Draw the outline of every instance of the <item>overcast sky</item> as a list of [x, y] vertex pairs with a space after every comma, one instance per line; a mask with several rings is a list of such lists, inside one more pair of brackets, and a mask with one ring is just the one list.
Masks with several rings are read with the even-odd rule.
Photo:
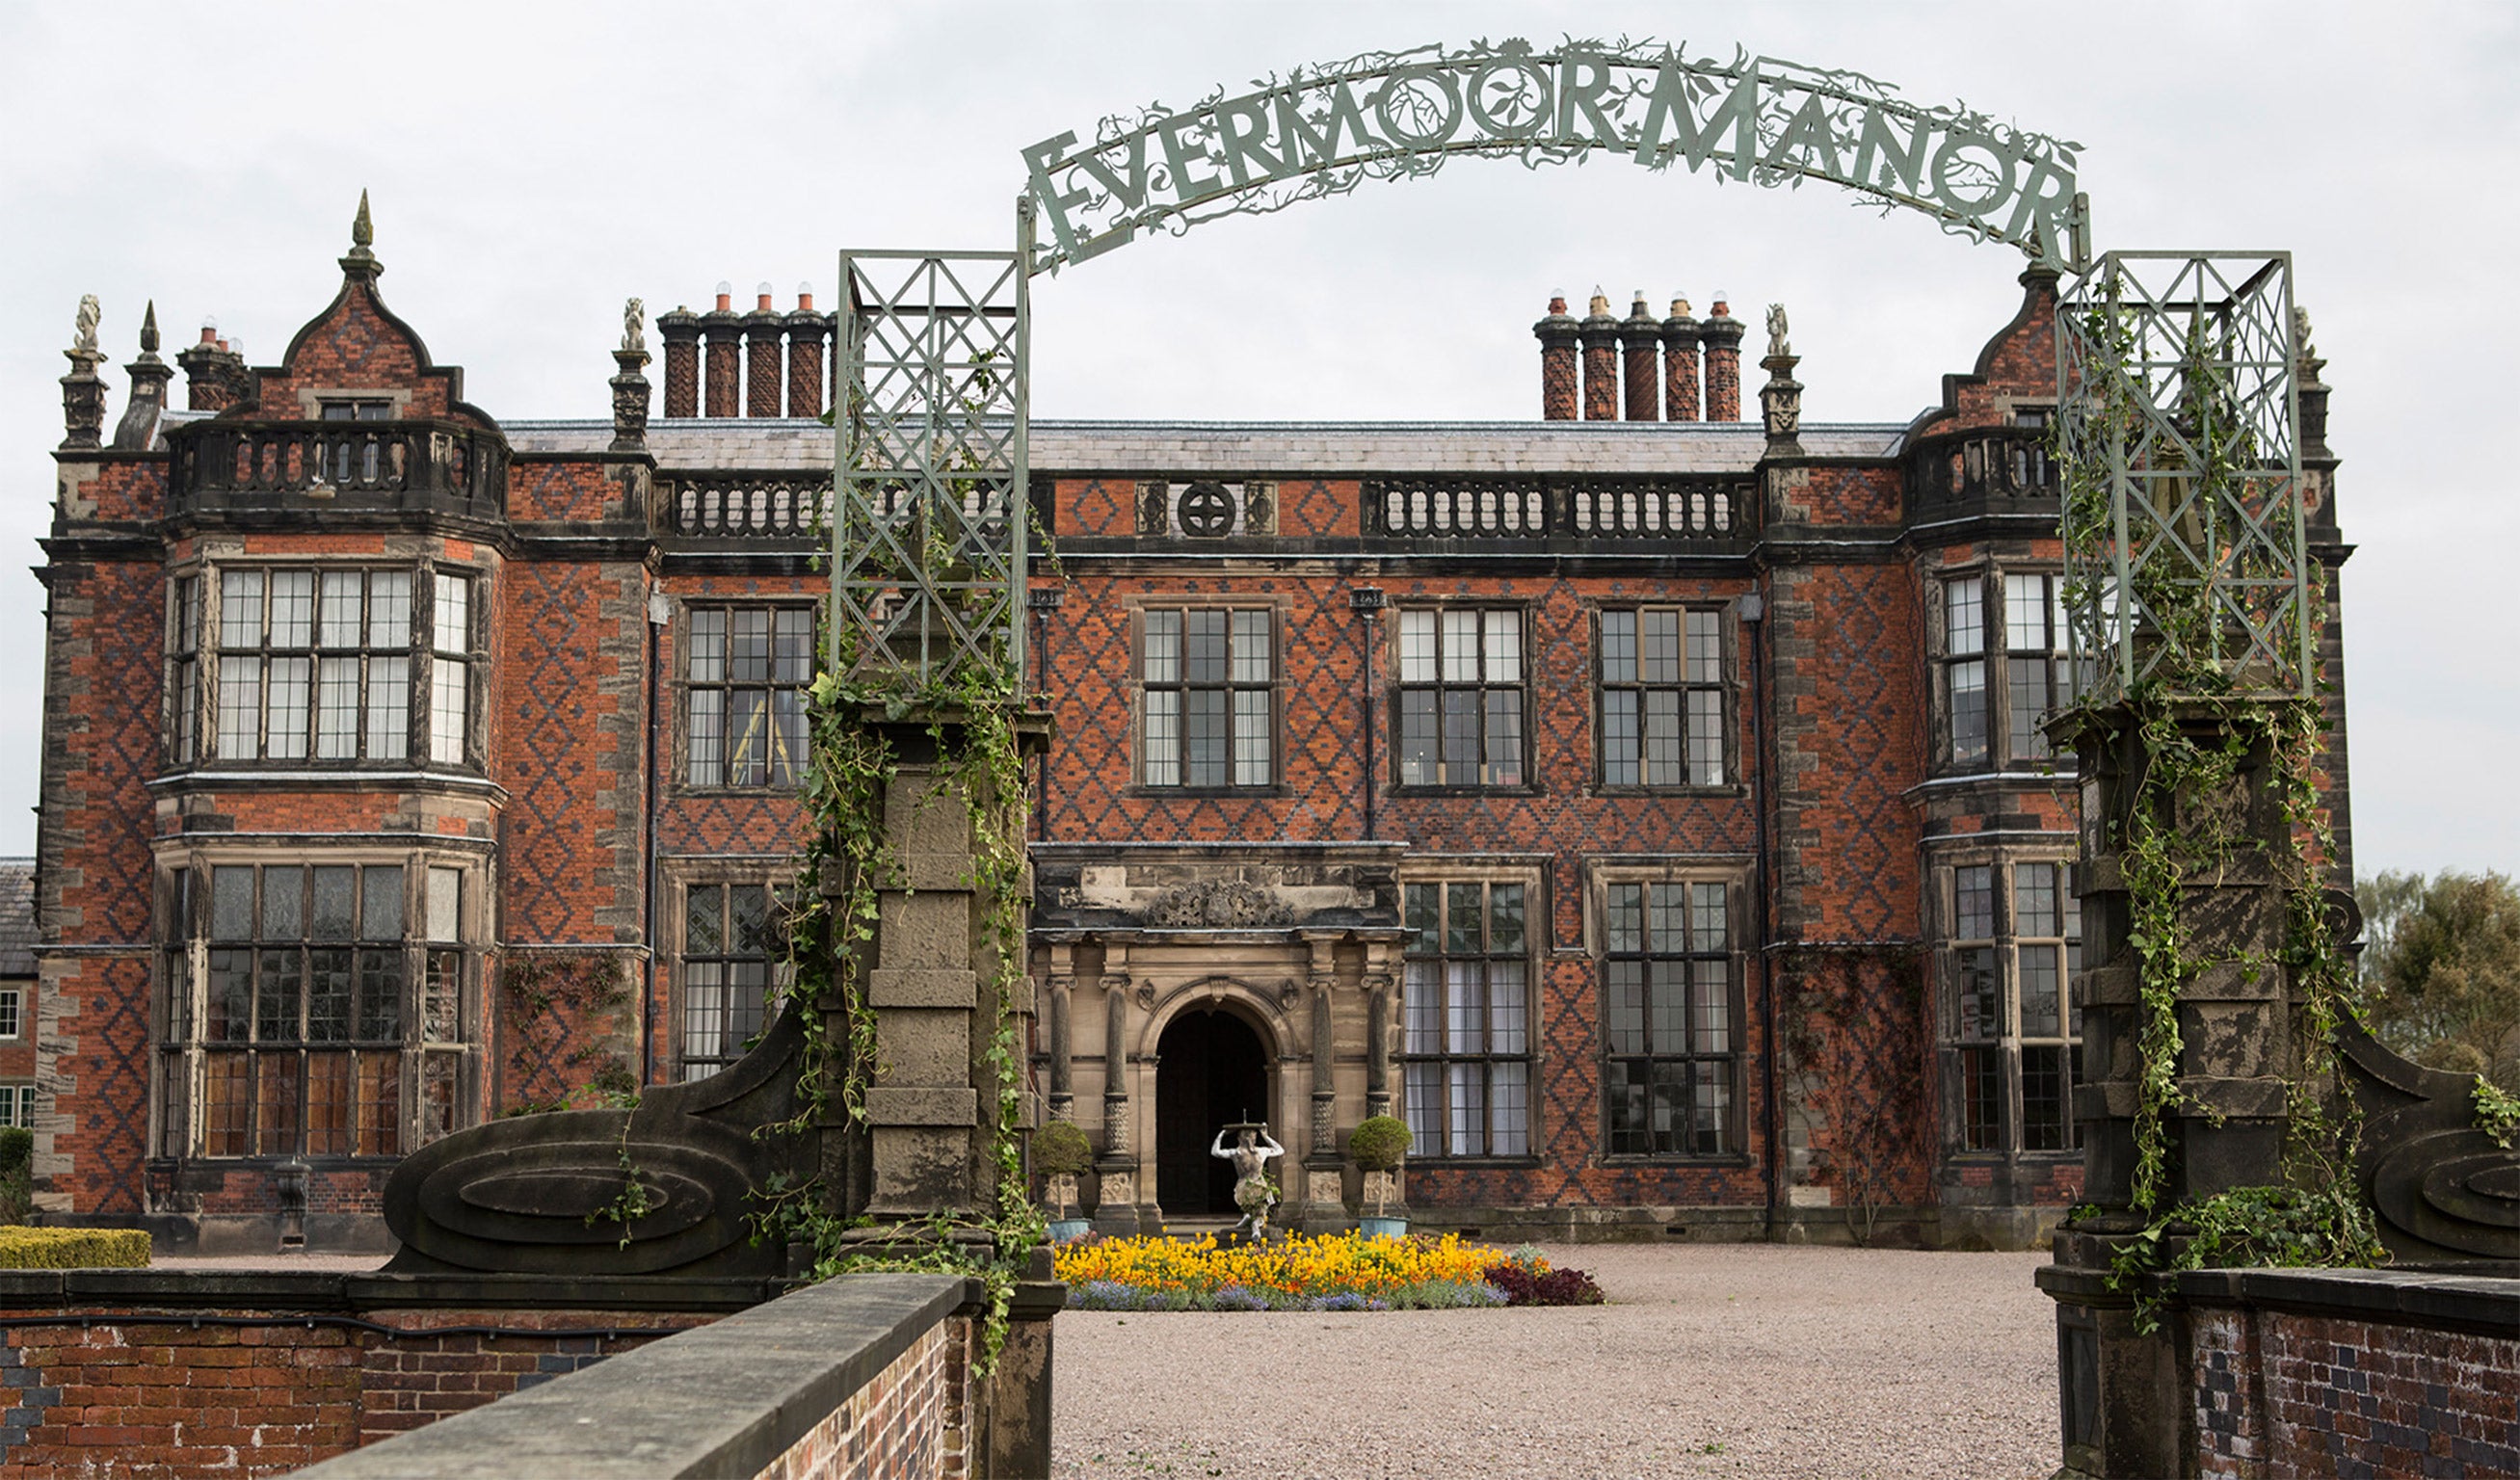
[[[331, 298], [359, 189], [372, 191], [383, 293], [493, 417], [605, 417], [622, 298], [702, 306], [716, 280], [830, 292], [839, 247], [995, 248], [1010, 243], [1022, 147], [1120, 110], [1372, 49], [1481, 38], [1648, 37], [1869, 72], [1922, 104], [1961, 101], [2031, 130], [2080, 142], [2098, 248], [2289, 248], [2326, 357], [2345, 533], [2359, 548], [2344, 576], [2356, 836], [2362, 870], [2520, 865], [2520, 790], [2491, 779], [2489, 758], [2520, 752], [2520, 664], [2508, 589], [2520, 530], [2508, 440], [2520, 310], [2497, 261], [2520, 233], [2520, 9], [2506, 5], [77, 5], [0, 0], [0, 273], [12, 299], [0, 343], [0, 852], [31, 852], [37, 785], [43, 557], [66, 349], [80, 293], [100, 296], [116, 418], [144, 300], [155, 297], [170, 358], [209, 313], [263, 365]], [[1944, 236], [1921, 215], [1879, 216], [1831, 187], [1770, 192], [1599, 157], [1578, 168], [1456, 159], [1439, 176], [1141, 243], [1035, 285], [1037, 417], [1510, 419], [1537, 415], [1536, 319], [1552, 292], [1630, 293], [1789, 305], [1810, 421], [1907, 421], [2015, 309], [2019, 254]]]

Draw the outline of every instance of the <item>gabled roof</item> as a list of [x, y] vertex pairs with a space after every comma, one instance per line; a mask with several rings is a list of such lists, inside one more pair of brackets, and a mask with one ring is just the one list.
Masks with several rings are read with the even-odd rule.
[[34, 887], [35, 861], [31, 858], [0, 858], [0, 978], [31, 977], [38, 973], [34, 950], [39, 935]]

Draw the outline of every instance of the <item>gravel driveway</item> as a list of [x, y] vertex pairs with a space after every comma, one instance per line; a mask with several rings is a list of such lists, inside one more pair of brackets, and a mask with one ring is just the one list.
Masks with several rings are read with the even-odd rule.
[[1593, 1272], [1611, 1301], [1603, 1307], [1369, 1314], [1061, 1314], [1056, 1318], [1054, 1472], [1061, 1480], [1148, 1475], [1372, 1480], [1376, 1477], [1718, 1476], [2045, 1480], [2060, 1462], [2051, 1303], [2031, 1284], [2047, 1254], [1928, 1253], [1754, 1245], [1590, 1245], [1547, 1250], [1552, 1261]]

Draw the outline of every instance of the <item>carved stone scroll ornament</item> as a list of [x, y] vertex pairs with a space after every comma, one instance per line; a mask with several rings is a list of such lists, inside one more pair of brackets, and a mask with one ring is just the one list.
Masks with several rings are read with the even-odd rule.
[[2501, 1148], [2475, 1123], [2474, 1076], [2430, 1069], [2400, 1056], [2351, 1022], [2339, 1034], [2348, 1080], [2365, 1117], [2357, 1156], [2357, 1172], [2380, 1220], [2382, 1240], [2401, 1263], [2484, 1259], [2520, 1261], [2520, 1149]]
[[801, 1008], [792, 1005], [748, 1055], [708, 1079], [649, 1089], [636, 1109], [566, 1111], [498, 1120], [443, 1138], [401, 1162], [384, 1191], [384, 1219], [401, 1245], [387, 1273], [451, 1271], [599, 1276], [771, 1277], [785, 1273], [785, 1249], [751, 1240], [752, 1191], [776, 1175], [806, 1173], [814, 1138], [755, 1134], [794, 1115]]
[[1294, 923], [1294, 913], [1281, 898], [1263, 887], [1242, 880], [1218, 880], [1173, 886], [1160, 892], [1144, 910], [1141, 917], [1148, 925], [1176, 928], [1222, 928], [1274, 926]]

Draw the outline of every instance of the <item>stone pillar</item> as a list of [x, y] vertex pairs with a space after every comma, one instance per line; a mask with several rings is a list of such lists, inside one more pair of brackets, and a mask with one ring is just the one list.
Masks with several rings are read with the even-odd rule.
[[1676, 297], [1670, 302], [1670, 315], [1662, 323], [1665, 407], [1665, 420], [1677, 422], [1694, 422], [1700, 419], [1699, 343], [1698, 325], [1686, 298]]
[[1050, 946], [1046, 1004], [1049, 1049], [1049, 1078], [1048, 1112], [1051, 1119], [1073, 1123], [1072, 1054], [1071, 1010], [1074, 987], [1072, 946], [1062, 943]]
[[704, 372], [704, 414], [712, 419], [740, 417], [739, 369], [742, 318], [731, 309], [731, 292], [721, 285], [714, 311], [700, 317], [700, 326], [705, 341]]
[[797, 309], [786, 316], [788, 347], [787, 416], [791, 419], [815, 419], [821, 417], [830, 405], [825, 386], [826, 347], [834, 324], [832, 316], [815, 312], [812, 294], [800, 288]]
[[1306, 934], [1310, 957], [1306, 990], [1310, 1006], [1310, 1053], [1311, 1058], [1310, 1138], [1302, 1158], [1303, 1187], [1300, 1202], [1292, 1210], [1294, 1227], [1305, 1233], [1338, 1233], [1354, 1224], [1346, 1214], [1344, 1191], [1344, 1154], [1339, 1136], [1335, 1075], [1334, 993], [1336, 933]]
[[652, 357], [646, 352], [644, 330], [637, 321], [644, 307], [635, 298], [627, 305], [624, 339], [614, 352], [618, 373], [609, 382], [612, 391], [613, 436], [609, 449], [618, 452], [645, 451], [645, 432], [650, 419], [651, 386], [643, 372]]
[[94, 295], [82, 296], [77, 313], [72, 346], [64, 352], [73, 369], [59, 381], [63, 388], [66, 434], [61, 446], [66, 449], [87, 449], [101, 447], [107, 389], [96, 371], [108, 358], [98, 347], [96, 333], [99, 317], [98, 302]]
[[1548, 316], [1534, 324], [1533, 333], [1542, 344], [1542, 416], [1546, 421], [1574, 420], [1579, 417], [1578, 324], [1567, 312], [1563, 295], [1550, 298]]
[[1657, 367], [1661, 324], [1649, 311], [1641, 289], [1633, 300], [1631, 313], [1621, 329], [1624, 385], [1624, 421], [1648, 422], [1659, 420], [1660, 378]]
[[1582, 347], [1583, 414], [1585, 420], [1616, 420], [1618, 416], [1618, 369], [1616, 349], [1619, 334], [1619, 321], [1607, 312], [1607, 298], [1598, 292], [1591, 297], [1588, 314], [1578, 327]]
[[698, 374], [700, 319], [686, 308], [681, 307], [657, 317], [657, 328], [664, 342], [664, 416], [669, 419], [690, 418], [698, 415]]
[[1709, 422], [1737, 422], [1741, 420], [1739, 386], [1739, 343], [1745, 330], [1741, 322], [1731, 315], [1728, 302], [1720, 294], [1699, 329], [1704, 347], [1704, 378], [1705, 419]]
[[[2140, 953], [2130, 938], [2133, 913], [2123, 857], [2111, 840], [2126, 837], [2149, 757], [2139, 742], [2134, 716], [2123, 707], [2055, 737], [2077, 749], [2086, 846], [2075, 883], [2082, 902], [2084, 966], [2070, 984], [2083, 1017], [2083, 1073], [2073, 1105], [2085, 1145], [2086, 1199], [2101, 1211], [2056, 1233], [2053, 1266], [2041, 1272], [2041, 1284], [2057, 1300], [2066, 1475], [2109, 1479], [2181, 1473], [2190, 1456], [2181, 1437], [2192, 1424], [2179, 1351], [2169, 1329], [2138, 1335], [2129, 1298], [2105, 1287], [2113, 1256], [2149, 1223], [2146, 1211], [2133, 1207], [2142, 1019]], [[2152, 1210], [2278, 1178], [2287, 1124], [2287, 1082], [2299, 1066], [2288, 972], [2281, 964], [2287, 927], [2284, 821], [2266, 746], [2256, 745], [2240, 760], [2234, 780], [2218, 793], [2179, 795], [2154, 822], [2189, 838], [2226, 830], [2235, 838], [2228, 856], [2188, 875], [2180, 891], [2191, 955], [2210, 964], [2177, 990], [2179, 1102], [2163, 1114], [2166, 1166]], [[2229, 737], [2228, 721], [2200, 704], [2176, 713], [2181, 728], [2204, 749], [2218, 751]]]
[[1761, 363], [1770, 379], [1759, 390], [1769, 456], [1799, 457], [1803, 451], [1798, 442], [1801, 384], [1792, 375], [1799, 358], [1789, 353], [1790, 344], [1780, 340]]
[[1097, 1163], [1101, 1196], [1095, 1221], [1098, 1232], [1118, 1236], [1133, 1235], [1140, 1231], [1138, 1165], [1132, 1144], [1127, 1051], [1132, 984], [1126, 965], [1126, 946], [1109, 942], [1101, 983], [1104, 996], [1103, 1150]]
[[1367, 1033], [1367, 1079], [1366, 1117], [1392, 1114], [1391, 1067], [1392, 1001], [1390, 976], [1370, 971], [1363, 980], [1368, 1010]]
[[745, 416], [753, 418], [778, 418], [781, 414], [785, 378], [781, 351], [787, 331], [786, 318], [772, 307], [770, 285], [763, 283], [758, 292], [756, 309], [742, 319], [745, 341]]
[[2312, 327], [2308, 309], [2296, 306], [2293, 312], [2293, 332], [2299, 416], [2299, 447], [2305, 460], [2334, 456], [2325, 441], [2330, 387], [2322, 381], [2319, 375], [2327, 361], [2319, 357], [2312, 340]]
[[140, 336], [141, 352], [139, 358], [125, 367], [129, 384], [126, 408], [113, 433], [112, 444], [116, 449], [146, 451], [155, 440], [167, 403], [167, 388], [175, 371], [158, 355], [160, 340], [152, 300], [146, 308]]

